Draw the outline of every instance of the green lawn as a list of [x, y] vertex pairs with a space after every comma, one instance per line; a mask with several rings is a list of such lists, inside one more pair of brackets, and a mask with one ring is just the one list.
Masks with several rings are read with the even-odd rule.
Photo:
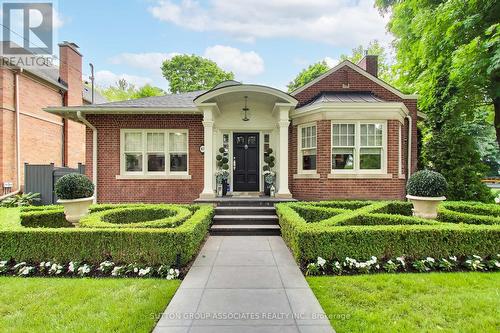
[[150, 332], [161, 315], [181, 282], [177, 280], [172, 281], [153, 279], [128, 279], [32, 278], [0, 277], [0, 332], [133, 332]]
[[308, 277], [307, 280], [331, 321], [333, 327], [338, 333], [347, 332], [500, 332], [500, 273], [435, 273], [421, 274], [388, 274], [322, 277]]

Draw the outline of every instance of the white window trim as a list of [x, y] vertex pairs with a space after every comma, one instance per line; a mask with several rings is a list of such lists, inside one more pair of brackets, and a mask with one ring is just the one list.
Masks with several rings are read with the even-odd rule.
[[[189, 170], [189, 129], [120, 129], [120, 175], [116, 175], [116, 179], [190, 179]], [[165, 171], [155, 171], [147, 172], [147, 156], [148, 152], [147, 147], [147, 133], [164, 133]], [[124, 156], [125, 152], [125, 133], [137, 133], [140, 132], [142, 136], [142, 162], [142, 171], [137, 171], [133, 172], [129, 171], [125, 171], [125, 160]], [[187, 159], [187, 171], [170, 171], [170, 153], [169, 137], [170, 133], [186, 133], [186, 143], [187, 145], [186, 149]]]
[[[298, 130], [297, 137], [298, 138], [297, 145], [297, 174], [316, 174], [317, 172], [318, 155], [317, 144], [318, 131], [317, 124], [316, 122], [312, 122], [310, 123], [302, 124], [297, 127], [297, 132]], [[316, 149], [316, 169], [310, 170], [303, 170], [302, 151], [302, 128], [310, 127], [312, 126], [316, 127], [316, 144], [314, 148], [307, 148], [307, 150], [312, 149]]]
[[[365, 120], [361, 121], [357, 120], [331, 120], [330, 129], [331, 127], [330, 144], [330, 161], [331, 175], [338, 175], [342, 174], [347, 175], [376, 175], [387, 174], [387, 153], [388, 149], [387, 144], [387, 120]], [[332, 152], [333, 150], [333, 124], [355, 124], [354, 158], [355, 157], [354, 169], [345, 170], [332, 168], [333, 162]], [[360, 169], [360, 162], [359, 153], [361, 148], [365, 148], [360, 146], [361, 133], [360, 128], [362, 124], [382, 124], [382, 152], [381, 169]], [[331, 176], [330, 178], [335, 178], [335, 176]]]

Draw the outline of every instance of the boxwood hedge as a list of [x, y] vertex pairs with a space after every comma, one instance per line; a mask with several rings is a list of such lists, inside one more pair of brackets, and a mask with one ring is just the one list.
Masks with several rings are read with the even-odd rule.
[[[191, 260], [198, 250], [206, 234], [211, 223], [213, 212], [213, 207], [208, 205], [193, 205], [191, 206], [180, 206], [178, 211], [183, 213], [187, 210], [190, 216], [178, 225], [172, 225], [160, 228], [126, 228], [113, 226], [108, 228], [69, 228], [62, 225], [62, 221], [51, 220], [51, 218], [60, 219], [63, 213], [60, 207], [31, 208], [23, 209], [21, 213], [21, 223], [13, 225], [12, 221], [0, 221], [0, 260], [8, 260], [37, 262], [49, 260], [61, 262], [80, 261], [97, 264], [105, 260], [111, 260], [117, 263], [137, 263], [151, 265], [165, 264], [181, 267]], [[117, 205], [98, 205], [91, 208], [92, 212], [109, 211], [117, 208]], [[120, 205], [125, 210], [131, 210], [135, 212], [138, 205]], [[36, 226], [36, 228], [29, 228], [24, 225]], [[37, 219], [33, 216], [38, 213]]]
[[[319, 256], [328, 260], [344, 260], [347, 256], [360, 259], [374, 256], [381, 258], [392, 258], [400, 256], [415, 258], [457, 255], [467, 256], [473, 254], [484, 256], [494, 255], [500, 252], [500, 225], [479, 222], [492, 217], [474, 215], [476, 220], [469, 220], [463, 211], [481, 213], [497, 208], [493, 205], [469, 205], [475, 208], [464, 208], [463, 204], [455, 203], [447, 203], [440, 208], [440, 217], [436, 220], [421, 219], [411, 216], [411, 204], [403, 202], [367, 202], [355, 204], [338, 201], [330, 202], [278, 203], [276, 207], [283, 238], [292, 251], [297, 261], [304, 266]], [[461, 218], [453, 220], [448, 211], [459, 214]]]

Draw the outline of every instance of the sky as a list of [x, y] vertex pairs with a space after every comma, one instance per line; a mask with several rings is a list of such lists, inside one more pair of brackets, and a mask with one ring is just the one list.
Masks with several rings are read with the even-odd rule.
[[209, 0], [204, 1], [186, 0], [58, 0], [57, 5], [57, 41], [67, 40], [76, 43], [84, 56], [84, 75], [89, 76], [88, 62], [92, 62], [95, 67], [97, 85], [107, 86], [123, 78], [138, 86], [149, 83], [168, 90], [168, 82], [161, 76], [161, 62], [177, 54], [196, 54], [213, 60], [224, 70], [232, 71], [238, 81], [268, 85], [286, 91], [286, 86], [305, 66], [324, 59], [331, 67], [336, 64], [340, 54], [349, 54], [356, 45], [366, 45], [372, 40], [377, 39], [384, 45], [389, 45], [391, 37], [386, 31], [387, 17], [382, 17], [374, 7], [373, 0]]

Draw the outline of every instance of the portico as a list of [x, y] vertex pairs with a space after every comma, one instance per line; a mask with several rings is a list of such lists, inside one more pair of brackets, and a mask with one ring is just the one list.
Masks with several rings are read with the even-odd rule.
[[[289, 118], [290, 111], [295, 108], [297, 101], [288, 94], [273, 88], [257, 85], [242, 84], [234, 81], [228, 81], [197, 97], [193, 102], [203, 112], [204, 142], [204, 186], [199, 198], [206, 199], [215, 197], [216, 188], [215, 173], [217, 168], [216, 157], [221, 147], [227, 150], [229, 169], [229, 193], [235, 194], [239, 192], [263, 192], [264, 188], [263, 166], [265, 151], [270, 147], [276, 157], [276, 164], [274, 168], [276, 175], [276, 198], [291, 198], [288, 182], [289, 171], [288, 164], [289, 127], [290, 123]], [[246, 101], [248, 110], [246, 120], [242, 110]]]

